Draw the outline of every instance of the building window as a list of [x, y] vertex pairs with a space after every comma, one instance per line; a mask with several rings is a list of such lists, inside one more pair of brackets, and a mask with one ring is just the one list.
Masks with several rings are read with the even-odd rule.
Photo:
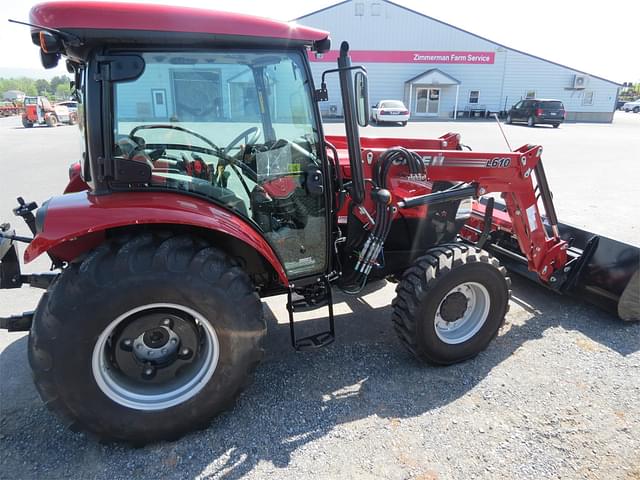
[[534, 90], [529, 90], [531, 91], [527, 91], [525, 97], [527, 99], [532, 99], [536, 97], [536, 91]]
[[355, 9], [355, 15], [358, 16], [363, 16], [364, 14], [364, 2], [356, 2], [354, 3]]
[[594, 96], [594, 92], [592, 91], [585, 91], [583, 92], [582, 105], [585, 106], [592, 106], [593, 104]]
[[470, 91], [469, 96], [469, 104], [478, 104], [479, 100], [479, 91], [475, 90], [477, 91]]
[[374, 16], [380, 16], [381, 14], [381, 4], [376, 2], [375, 2], [371, 4], [371, 15]]

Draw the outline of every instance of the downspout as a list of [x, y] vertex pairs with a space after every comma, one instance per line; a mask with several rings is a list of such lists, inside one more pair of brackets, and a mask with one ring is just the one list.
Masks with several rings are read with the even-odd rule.
[[412, 90], [413, 84], [411, 81], [409, 84], [409, 89], [408, 108], [410, 113], [410, 117], [411, 119], [412, 109]]
[[454, 115], [454, 120], [458, 119], [457, 118], [458, 109], [459, 93], [459, 84], [456, 84], [456, 94], [455, 98]]

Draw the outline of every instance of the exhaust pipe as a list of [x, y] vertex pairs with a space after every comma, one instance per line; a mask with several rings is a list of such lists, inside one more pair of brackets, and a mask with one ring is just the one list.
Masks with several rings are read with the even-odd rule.
[[351, 196], [354, 204], [358, 205], [363, 202], [365, 193], [360, 141], [359, 132], [356, 116], [356, 112], [353, 81], [351, 69], [351, 60], [348, 54], [349, 50], [349, 45], [345, 40], [341, 45], [338, 61], [339, 76], [344, 114], [345, 124], [345, 130], [348, 146], [348, 151], [352, 175], [352, 181]]

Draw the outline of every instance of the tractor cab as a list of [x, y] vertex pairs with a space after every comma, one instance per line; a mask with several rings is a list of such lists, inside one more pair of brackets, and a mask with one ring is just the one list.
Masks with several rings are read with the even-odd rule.
[[[266, 240], [289, 280], [327, 273], [331, 265], [330, 230], [334, 188], [327, 180], [336, 176], [332, 166], [327, 163], [321, 122], [307, 56], [329, 50], [328, 32], [268, 20], [221, 12], [150, 5], [75, 4], [73, 17], [62, 15], [66, 4], [62, 2], [37, 6], [32, 13], [33, 24], [54, 23], [57, 31], [33, 29], [33, 39], [40, 47], [44, 65], [55, 66], [64, 48], [68, 67], [75, 75], [76, 95], [83, 105], [86, 142], [82, 178], [90, 195], [144, 194], [138, 198], [158, 203], [152, 193], [177, 193], [183, 202], [202, 200], [220, 212], [227, 212]], [[96, 13], [107, 7], [113, 11], [107, 19]]]
[[260, 230], [281, 258], [288, 276], [292, 278], [323, 272], [327, 264], [328, 201], [324, 155], [322, 151], [321, 128], [312, 99], [312, 91], [303, 51], [249, 48], [232, 52], [216, 49], [201, 51], [193, 49], [155, 51], [129, 50], [120, 57], [133, 56], [139, 63], [141, 72], [132, 79], [111, 82], [113, 135], [109, 137], [110, 161], [115, 165], [137, 162], [143, 163], [145, 178], [119, 176], [108, 183], [108, 188], [117, 192], [138, 190], [176, 192], [202, 198], [237, 214]]

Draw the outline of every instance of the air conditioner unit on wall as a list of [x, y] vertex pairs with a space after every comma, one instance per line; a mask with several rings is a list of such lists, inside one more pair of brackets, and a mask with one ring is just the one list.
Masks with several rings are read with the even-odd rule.
[[573, 87], [575, 89], [585, 89], [588, 83], [588, 76], [584, 75], [576, 75], [574, 76]]

